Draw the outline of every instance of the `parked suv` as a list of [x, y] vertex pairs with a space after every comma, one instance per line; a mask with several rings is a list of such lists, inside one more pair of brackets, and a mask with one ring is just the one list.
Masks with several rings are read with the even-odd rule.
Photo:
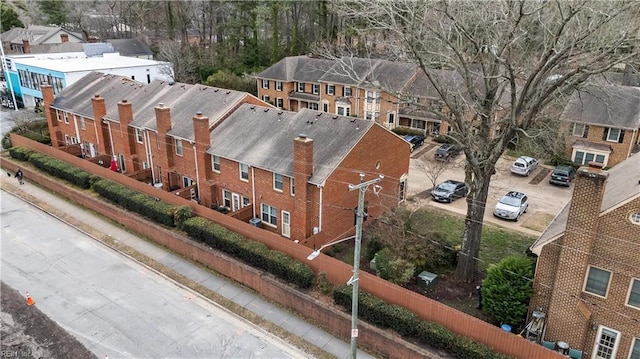
[[402, 138], [411, 144], [411, 148], [410, 151], [412, 152], [419, 147], [423, 145], [424, 141], [424, 137], [416, 135], [406, 135]]
[[569, 187], [570, 183], [573, 179], [575, 175], [575, 168], [571, 166], [567, 165], [560, 165], [555, 168], [550, 177], [549, 182], [551, 184], [560, 185]]
[[461, 198], [466, 196], [468, 192], [468, 186], [463, 182], [452, 180], [447, 180], [437, 186], [431, 190], [431, 197], [435, 200], [439, 202], [446, 202], [450, 203], [457, 198]]
[[453, 144], [443, 144], [436, 150], [435, 155], [435, 160], [442, 161], [451, 161], [451, 159], [460, 153], [460, 149], [455, 145]]
[[523, 192], [510, 191], [500, 199], [495, 208], [493, 212], [494, 216], [506, 219], [517, 221], [521, 215], [527, 211], [528, 205], [528, 197]]
[[538, 164], [537, 160], [534, 158], [526, 156], [522, 156], [516, 159], [511, 168], [511, 172], [515, 174], [527, 176], [537, 168]]

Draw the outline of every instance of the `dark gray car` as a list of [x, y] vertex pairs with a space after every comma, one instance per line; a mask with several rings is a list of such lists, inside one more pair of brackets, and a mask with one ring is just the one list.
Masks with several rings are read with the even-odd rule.
[[463, 182], [452, 180], [447, 180], [432, 189], [431, 193], [431, 197], [435, 200], [439, 202], [443, 202], [450, 203], [455, 199], [464, 197], [468, 194], [468, 189], [467, 185]]

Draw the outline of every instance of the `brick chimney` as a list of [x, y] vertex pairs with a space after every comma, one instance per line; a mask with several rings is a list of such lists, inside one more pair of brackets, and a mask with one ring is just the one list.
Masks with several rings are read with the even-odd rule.
[[[43, 98], [43, 108], [47, 122], [50, 135], [51, 139], [62, 139], [62, 135], [59, 130], [58, 123], [55, 111], [51, 109], [51, 105], [54, 101], [54, 95], [52, 86], [46, 83], [40, 85]], [[61, 142], [52, 140], [52, 146], [57, 149]]]
[[28, 39], [23, 39], [23, 53], [28, 54], [32, 53], [31, 52], [30, 47], [30, 43]]
[[97, 134], [98, 138], [97, 148], [99, 154], [107, 154], [111, 155], [111, 150], [107, 126], [103, 124], [102, 118], [105, 116], [106, 112], [105, 100], [99, 95], [94, 95], [91, 100], [92, 102], [93, 116], [95, 124]]
[[212, 183], [210, 183], [212, 171], [212, 164], [210, 155], [207, 154], [206, 151], [210, 145], [209, 118], [205, 116], [203, 116], [201, 112], [197, 112], [193, 118], [193, 126], [195, 141], [195, 155], [198, 171], [198, 194], [201, 204], [208, 207], [212, 202]]
[[294, 211], [295, 215], [292, 216], [292, 239], [301, 240], [305, 239], [313, 234], [313, 208], [312, 193], [311, 186], [307, 183], [313, 174], [313, 139], [309, 138], [305, 134], [300, 134], [294, 141], [293, 158], [294, 162], [295, 200]]
[[[124, 99], [117, 104], [118, 108], [118, 114], [120, 125], [120, 134], [119, 136], [122, 142], [124, 155], [125, 155], [125, 166], [126, 172], [135, 171], [133, 163], [133, 157], [136, 153], [135, 140], [135, 129], [129, 125], [133, 119], [132, 104], [125, 99]], [[118, 135], [114, 135], [114, 137]]]
[[69, 40], [69, 35], [65, 33], [61, 33], [60, 36], [61, 42], [64, 43], [68, 42]]
[[[579, 309], [578, 302], [573, 298], [581, 298], [584, 284], [584, 276], [592, 259], [591, 252], [597, 237], [602, 202], [608, 174], [598, 166], [580, 167], [574, 181], [574, 189], [569, 209], [565, 232], [562, 237], [547, 246], [553, 246], [550, 250], [557, 249], [559, 253], [557, 258], [555, 272], [554, 287], [563, 289], [560, 293], [552, 292], [551, 296], [548, 316], [549, 320], [562, 317], [564, 326], [571, 329], [572, 334], [568, 337], [564, 333], [563, 340], [573, 346], [581, 345], [581, 339], [589, 335], [590, 325], [590, 312]], [[548, 338], [557, 338], [560, 334], [557, 328], [547, 332]]]
[[[157, 130], [157, 140], [158, 156], [154, 156], [154, 164], [162, 168], [164, 173], [168, 173], [175, 164], [175, 153], [173, 139], [166, 134], [172, 129], [170, 108], [161, 103], [159, 105], [155, 107], [155, 111]], [[162, 181], [164, 188], [170, 188], [169, 178], [163, 175], [160, 179]]]

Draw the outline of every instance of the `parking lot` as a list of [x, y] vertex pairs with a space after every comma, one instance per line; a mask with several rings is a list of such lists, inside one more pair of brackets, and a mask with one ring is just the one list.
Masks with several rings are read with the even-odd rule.
[[[550, 221], [554, 218], [569, 201], [573, 190], [573, 185], [566, 187], [551, 185], [548, 181], [553, 167], [540, 163], [537, 169], [527, 177], [512, 174], [510, 168], [515, 159], [503, 155], [496, 165], [496, 173], [491, 180], [484, 220], [506, 228], [512, 229], [535, 236], [539, 235]], [[438, 145], [425, 142], [424, 146], [414, 152], [410, 161], [410, 165], [408, 185], [408, 197], [415, 204], [421, 206], [431, 206], [463, 215], [466, 214], [466, 202], [464, 198], [458, 199], [451, 203], [440, 203], [432, 200], [428, 193], [432, 186], [432, 182], [429, 175], [434, 173], [433, 167], [435, 162], [434, 155]], [[518, 191], [523, 192], [529, 197], [529, 206], [527, 212], [522, 215], [517, 223], [493, 217], [493, 209], [500, 198], [509, 191]], [[464, 165], [466, 161], [464, 155], [460, 154], [452, 162], [443, 164], [444, 168], [437, 178], [437, 184], [449, 179], [464, 181]], [[423, 161], [428, 161], [426, 166]]]

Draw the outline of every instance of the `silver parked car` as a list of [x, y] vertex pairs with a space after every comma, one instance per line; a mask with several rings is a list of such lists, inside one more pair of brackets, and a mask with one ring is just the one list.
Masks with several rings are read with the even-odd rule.
[[527, 176], [531, 173], [536, 169], [538, 165], [538, 161], [534, 158], [526, 156], [522, 156], [516, 159], [511, 168], [512, 173], [520, 175]]
[[525, 193], [514, 191], [510, 191], [500, 199], [495, 208], [493, 214], [497, 217], [517, 221], [521, 215], [527, 211], [528, 207], [528, 198]]

